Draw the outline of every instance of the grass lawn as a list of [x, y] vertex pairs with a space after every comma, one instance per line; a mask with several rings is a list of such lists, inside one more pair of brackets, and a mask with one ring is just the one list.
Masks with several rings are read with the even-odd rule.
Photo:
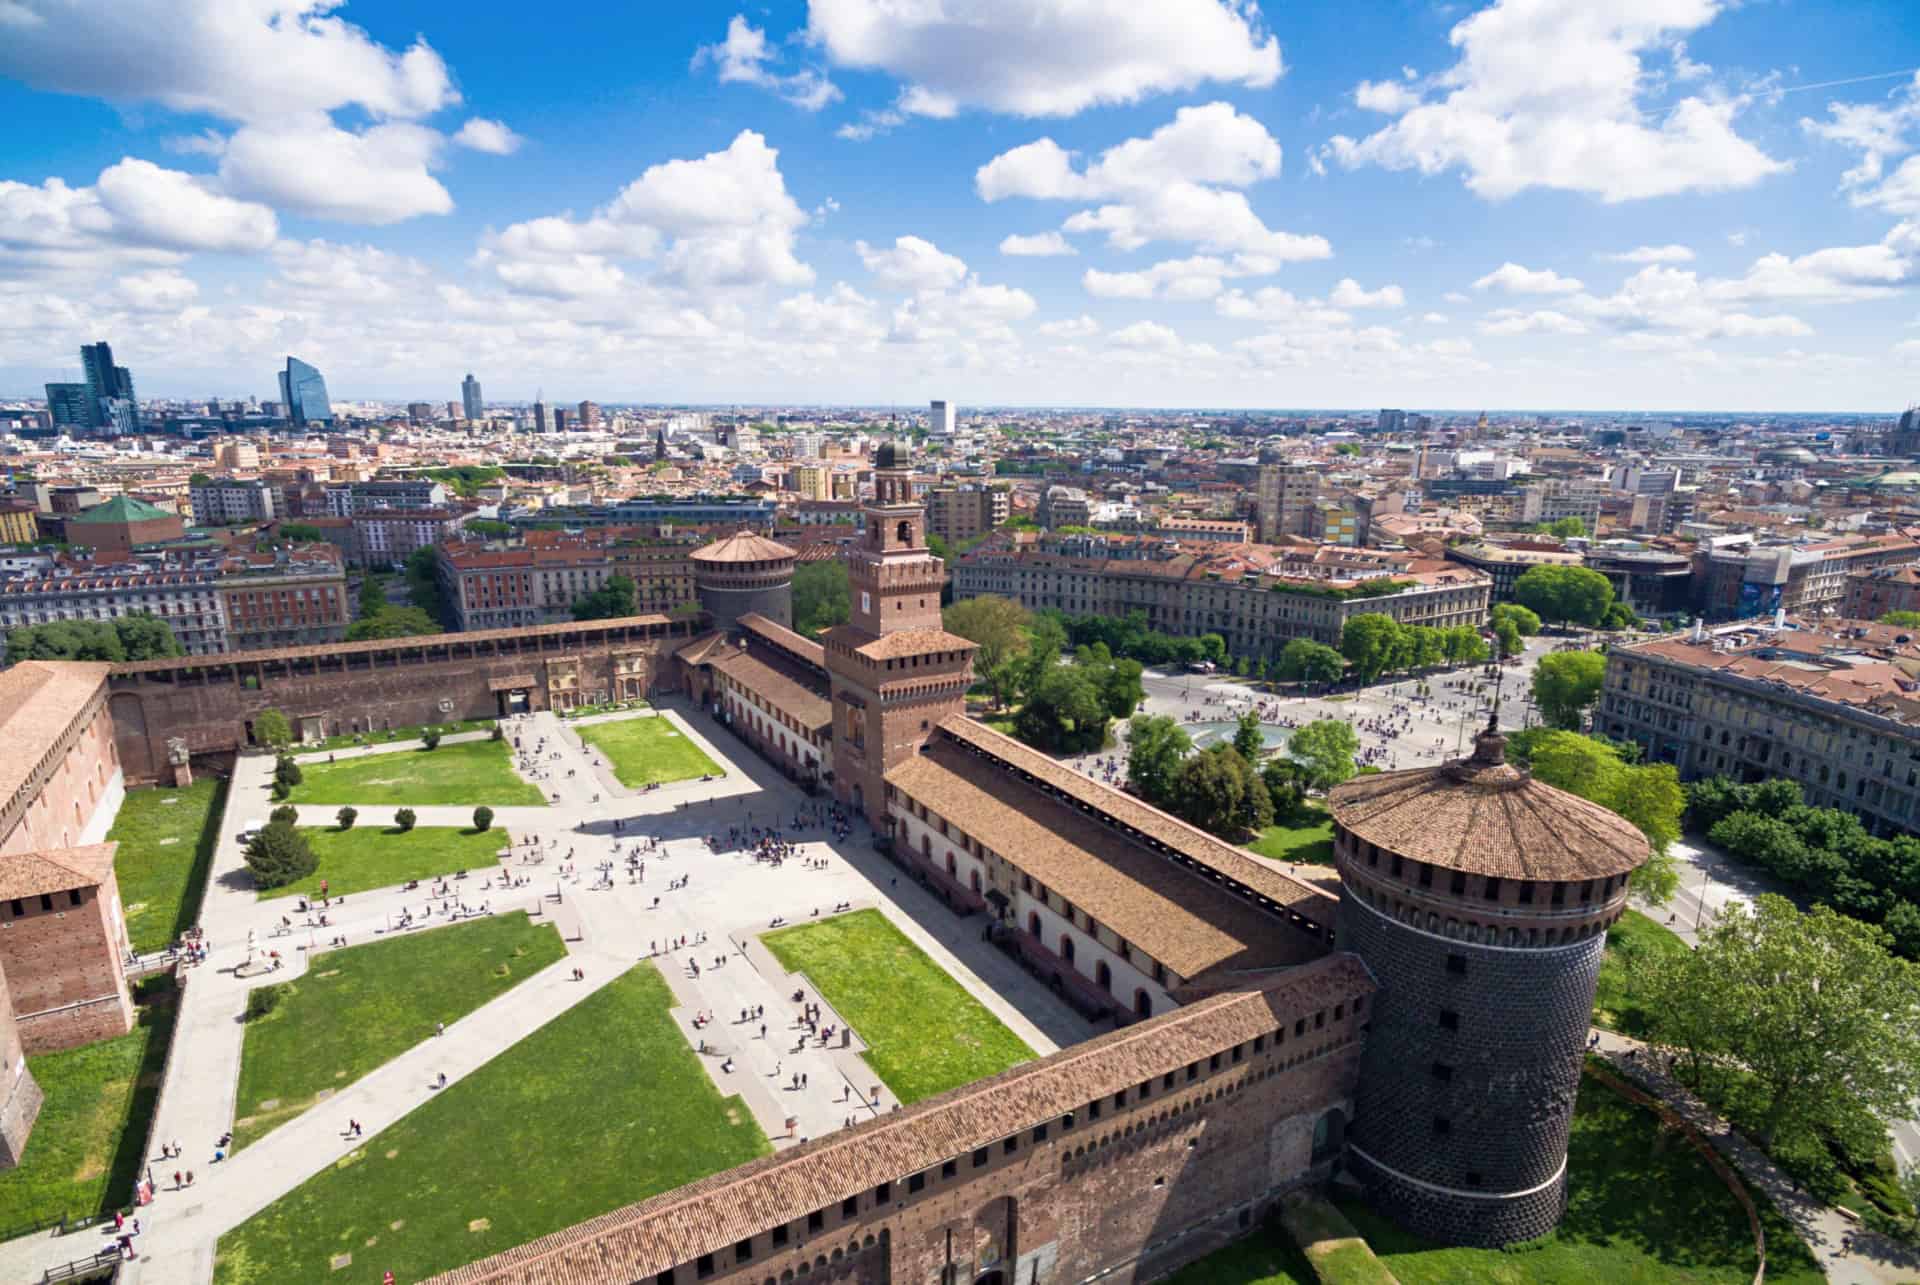
[[565, 946], [551, 924], [531, 922], [523, 911], [373, 942], [319, 955], [313, 972], [282, 986], [280, 1003], [270, 1014], [247, 1023], [237, 1095], [234, 1147], [236, 1151], [312, 1106], [321, 1092], [341, 1089], [433, 1034], [435, 1022], [452, 1022], [518, 985], [565, 955]]
[[508, 832], [497, 826], [485, 832], [451, 827], [418, 827], [408, 832], [375, 826], [358, 826], [352, 829], [301, 827], [320, 862], [313, 874], [296, 882], [260, 892], [261, 900], [297, 895], [318, 896], [322, 878], [328, 881], [330, 896], [398, 885], [410, 880], [424, 880], [460, 870], [476, 871], [497, 866], [497, 852], [512, 842]]
[[[673, 998], [653, 966], [642, 964], [555, 1019], [221, 1238], [215, 1272], [216, 1285], [325, 1285], [376, 1280], [385, 1269], [404, 1281], [417, 1281], [764, 1155], [771, 1147], [738, 1097], [722, 1098], [667, 1014]], [[356, 1258], [350, 1274], [332, 1270], [332, 1256], [350, 1253]]]
[[[1555, 1234], [1529, 1247], [1505, 1251], [1432, 1247], [1360, 1204], [1339, 1206], [1402, 1285], [1589, 1285], [1593, 1282], [1671, 1282], [1683, 1285], [1750, 1285], [1756, 1265], [1747, 1216], [1701, 1158], [1677, 1136], [1661, 1146], [1656, 1117], [1583, 1077], [1570, 1143], [1570, 1208]], [[1757, 1191], [1768, 1245], [1768, 1285], [1816, 1285], [1824, 1279], [1806, 1247]]]
[[1318, 1277], [1304, 1255], [1276, 1216], [1245, 1238], [1189, 1266], [1166, 1280], [1165, 1285], [1317, 1285]]
[[1245, 846], [1261, 855], [1282, 861], [1331, 866], [1334, 862], [1331, 819], [1316, 805], [1301, 808], [1286, 824], [1278, 824], [1265, 828], [1257, 839]]
[[315, 742], [297, 742], [288, 748], [297, 756], [388, 743], [399, 743], [418, 739], [428, 730], [437, 728], [443, 735], [492, 729], [496, 720], [492, 718], [484, 718], [402, 727], [386, 730], [337, 734]]
[[378, 753], [333, 763], [302, 764], [303, 782], [292, 790], [289, 802], [296, 804], [332, 804], [416, 806], [435, 805], [541, 806], [548, 801], [540, 788], [521, 779], [513, 767], [507, 742], [485, 740], [445, 745], [431, 751], [420, 749]]
[[147, 1131], [156, 1104], [174, 1016], [171, 1005], [141, 1007], [138, 1026], [126, 1035], [70, 1050], [29, 1057], [29, 1069], [45, 1094], [45, 1103], [27, 1145], [23, 1165], [0, 1174], [0, 1230], [62, 1215], [80, 1218], [129, 1203], [142, 1166]]
[[197, 919], [218, 833], [226, 782], [207, 776], [184, 789], [144, 788], [128, 791], [107, 837], [120, 844], [115, 857], [115, 874], [133, 948], [143, 954], [165, 947]]
[[906, 1105], [999, 1072], [1033, 1058], [1035, 1053], [877, 910], [866, 910], [764, 934], [762, 940], [785, 968], [803, 973], [869, 1046], [865, 1058], [883, 1083]]
[[1630, 910], [1609, 930], [1597, 988], [1594, 1015], [1594, 1024], [1635, 1036], [1646, 1034], [1648, 1014], [1634, 996], [1632, 965], [1635, 956], [1650, 957], [1669, 954], [1683, 954], [1689, 949], [1683, 940], [1658, 921], [1640, 912]]
[[721, 774], [722, 769], [668, 718], [655, 715], [581, 726], [574, 729], [584, 742], [607, 756], [621, 785], [631, 788]]

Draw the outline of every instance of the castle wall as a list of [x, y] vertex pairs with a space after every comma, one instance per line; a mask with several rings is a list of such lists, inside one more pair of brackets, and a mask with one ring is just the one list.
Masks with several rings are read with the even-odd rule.
[[44, 1094], [27, 1068], [24, 1046], [14, 1019], [11, 995], [4, 968], [0, 968], [0, 1171], [16, 1167], [20, 1163], [32, 1129], [44, 1101]]
[[132, 1027], [133, 1009], [125, 981], [123, 959], [128, 941], [114, 881], [100, 886], [0, 902], [0, 969], [5, 973], [22, 1042], [27, 1052], [40, 1054], [126, 1033]]
[[29, 802], [0, 837], [0, 856], [20, 852], [45, 851], [83, 845], [103, 833], [121, 796], [120, 763], [105, 687], [88, 703], [41, 767], [42, 781]]

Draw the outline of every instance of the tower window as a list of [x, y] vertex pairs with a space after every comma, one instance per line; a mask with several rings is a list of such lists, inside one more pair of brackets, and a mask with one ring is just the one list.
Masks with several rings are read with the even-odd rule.
[[1450, 1118], [1435, 1116], [1432, 1122], [1432, 1132], [1436, 1135], [1446, 1135], [1450, 1133]]
[[1457, 953], [1447, 955], [1446, 970], [1449, 974], [1464, 976], [1467, 972], [1467, 961], [1465, 956]]
[[1443, 1083], [1450, 1082], [1453, 1072], [1451, 1065], [1437, 1061], [1431, 1064], [1431, 1073], [1436, 1080]]
[[1438, 1026], [1444, 1030], [1455, 1031], [1459, 1030], [1459, 1014], [1453, 1010], [1441, 1010], [1438, 1017]]
[[1466, 891], [1466, 876], [1464, 872], [1456, 871], [1452, 875], [1450, 889], [1452, 895], [1463, 895]]

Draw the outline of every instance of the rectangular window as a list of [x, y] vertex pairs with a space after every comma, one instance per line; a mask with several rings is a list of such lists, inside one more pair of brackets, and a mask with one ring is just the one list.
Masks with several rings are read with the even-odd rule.
[[883, 1182], [876, 1187], [875, 1192], [876, 1203], [883, 1204], [891, 1201], [892, 1194], [892, 1182]]
[[1465, 956], [1460, 954], [1449, 954], [1446, 963], [1446, 970], [1449, 974], [1463, 976], [1467, 974], [1467, 960]]
[[1501, 881], [1498, 877], [1489, 877], [1485, 880], [1484, 889], [1484, 898], [1489, 901], [1497, 901], [1500, 895]]
[[1090, 1121], [1096, 1121], [1101, 1118], [1103, 1105], [1101, 1101], [1096, 1099], [1087, 1105], [1088, 1117]]
[[12, 899], [9, 904], [12, 916], [19, 917], [24, 914], [24, 907], [22, 899]]
[[983, 1147], [973, 1150], [972, 1155], [972, 1166], [976, 1168], [983, 1167], [988, 1163], [990, 1149]]
[[1047, 1124], [1043, 1123], [1033, 1127], [1031, 1141], [1036, 1144], [1046, 1141], [1049, 1130]]
[[957, 1176], [957, 1161], [951, 1159], [944, 1162], [941, 1167], [941, 1177], [944, 1179], [951, 1179]]
[[773, 1227], [771, 1231], [770, 1241], [773, 1246], [777, 1247], [786, 1245], [789, 1240], [789, 1229], [787, 1224], [782, 1223]]
[[850, 1219], [856, 1217], [858, 1212], [858, 1196], [851, 1196], [842, 1201], [841, 1212], [843, 1219]]
[[42, 894], [39, 899], [42, 911], [51, 911], [53, 908], [53, 901], [50, 894]]
[[69, 890], [70, 905], [77, 907], [83, 905], [83, 898], [81, 890]]
[[1448, 1064], [1437, 1061], [1431, 1064], [1431, 1073], [1434, 1079], [1443, 1083], [1450, 1082], [1454, 1069]]
[[1552, 886], [1552, 891], [1550, 901], [1551, 905], [1562, 905], [1565, 901], [1566, 884], [1556, 881]]
[[1463, 895], [1466, 891], [1466, 874], [1460, 870], [1452, 873], [1450, 888], [1451, 895]]
[[697, 1279], [705, 1279], [711, 1277], [714, 1273], [714, 1261], [712, 1253], [700, 1255], [696, 1264]]
[[744, 1263], [751, 1260], [753, 1256], [753, 1241], [749, 1238], [737, 1242], [735, 1249], [735, 1263]]
[[1434, 866], [1422, 862], [1418, 881], [1419, 887], [1432, 887]]
[[1003, 1143], [1003, 1153], [1009, 1155], [1016, 1154], [1018, 1147], [1018, 1140], [1017, 1136], [1008, 1136]]
[[1441, 1010], [1438, 1019], [1439, 1027], [1444, 1030], [1455, 1031], [1459, 1030], [1459, 1016], [1456, 1010]]
[[914, 1194], [924, 1190], [926, 1181], [924, 1173], [911, 1174], [908, 1180], [908, 1193]]
[[1520, 904], [1532, 904], [1534, 900], [1535, 886], [1534, 881], [1523, 881], [1520, 886], [1518, 900]]

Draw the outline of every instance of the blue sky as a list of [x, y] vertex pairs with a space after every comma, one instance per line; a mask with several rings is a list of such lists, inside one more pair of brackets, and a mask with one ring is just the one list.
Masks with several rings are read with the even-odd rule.
[[272, 396], [274, 371], [289, 351], [323, 367], [337, 396], [452, 398], [469, 368], [496, 400], [820, 401], [1147, 405], [1898, 410], [1920, 389], [1920, 8], [1892, 1], [1573, 0], [1265, 6], [1222, 0], [821, 0], [791, 4], [586, 6], [265, 0], [0, 0], [0, 396], [72, 376], [80, 342], [108, 338], [146, 396]]

